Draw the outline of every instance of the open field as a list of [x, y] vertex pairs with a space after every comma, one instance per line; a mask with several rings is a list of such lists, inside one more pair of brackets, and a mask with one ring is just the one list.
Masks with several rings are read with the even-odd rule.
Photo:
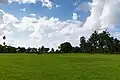
[[120, 55], [111, 55], [97, 54], [93, 55], [89, 54], [66, 54], [62, 55], [58, 54], [45, 55], [25, 54], [1, 54], [0, 57], [0, 80], [120, 80]]

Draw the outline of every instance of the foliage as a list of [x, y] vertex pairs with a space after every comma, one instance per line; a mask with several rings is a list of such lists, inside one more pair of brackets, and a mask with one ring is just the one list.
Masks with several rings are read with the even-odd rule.
[[[96, 31], [94, 31], [89, 38], [86, 39], [84, 36], [80, 37], [80, 41], [79, 39], [80, 44], [79, 44], [80, 46], [73, 47], [70, 42], [65, 42], [60, 44], [60, 46], [56, 50], [53, 48], [49, 49], [51, 48], [45, 48], [44, 46], [37, 48], [32, 48], [28, 47], [27, 50], [25, 47], [21, 47], [15, 48], [17, 47], [8, 46], [4, 43], [6, 42], [3, 42], [3, 47], [1, 44], [0, 47], [0, 53], [13, 53], [11, 52], [18, 53], [35, 53], [39, 54], [44, 53], [49, 53], [47, 52], [52, 53], [104, 53], [119, 54], [120, 52], [120, 40], [119, 40], [116, 38], [110, 36], [109, 32], [105, 31], [104, 31], [100, 33], [99, 33]], [[6, 36], [3, 36], [3, 40], [7, 39], [6, 38]]]
[[68, 42], [67, 42], [60, 44], [60, 46], [59, 47], [61, 52], [68, 53], [72, 52], [72, 45]]

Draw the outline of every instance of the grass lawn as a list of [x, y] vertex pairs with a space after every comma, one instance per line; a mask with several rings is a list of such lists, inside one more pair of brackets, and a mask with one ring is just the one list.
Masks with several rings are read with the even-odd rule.
[[98, 54], [94, 55], [88, 54], [66, 54], [62, 55], [58, 54], [45, 55], [25, 54], [1, 54], [0, 57], [0, 80], [120, 80], [120, 55], [110, 55]]

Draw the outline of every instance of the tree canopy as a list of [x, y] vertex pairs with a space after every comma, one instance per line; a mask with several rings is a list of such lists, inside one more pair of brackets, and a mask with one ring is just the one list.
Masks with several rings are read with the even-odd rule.
[[[73, 47], [70, 42], [64, 42], [59, 45], [58, 49], [55, 50], [54, 48], [45, 48], [44, 46], [37, 48], [32, 47], [34, 48], [32, 48], [28, 47], [27, 49], [24, 47], [19, 47], [15, 48], [17, 47], [8, 46], [4, 43], [6, 42], [4, 40], [3, 45], [4, 46], [0, 45], [0, 53], [38, 53], [36, 54], [40, 53], [38, 54], [45, 53], [104, 53], [119, 54], [120, 52], [120, 40], [116, 39], [118, 38], [111, 37], [110, 33], [106, 31], [104, 31], [100, 33], [99, 33], [96, 31], [94, 31], [89, 38], [86, 39], [84, 36], [80, 37], [80, 40], [78, 40], [79, 42], [79, 46], [77, 46]], [[6, 38], [6, 36], [3, 36], [3, 40], [7, 39]]]

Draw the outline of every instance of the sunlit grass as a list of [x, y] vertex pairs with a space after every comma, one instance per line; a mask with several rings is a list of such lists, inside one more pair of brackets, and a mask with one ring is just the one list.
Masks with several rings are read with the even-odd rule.
[[113, 55], [95, 54], [97, 55], [89, 54], [62, 54], [64, 55], [58, 54], [48, 54], [44, 55], [28, 54], [1, 54], [0, 57], [0, 80], [120, 80], [120, 55]]

